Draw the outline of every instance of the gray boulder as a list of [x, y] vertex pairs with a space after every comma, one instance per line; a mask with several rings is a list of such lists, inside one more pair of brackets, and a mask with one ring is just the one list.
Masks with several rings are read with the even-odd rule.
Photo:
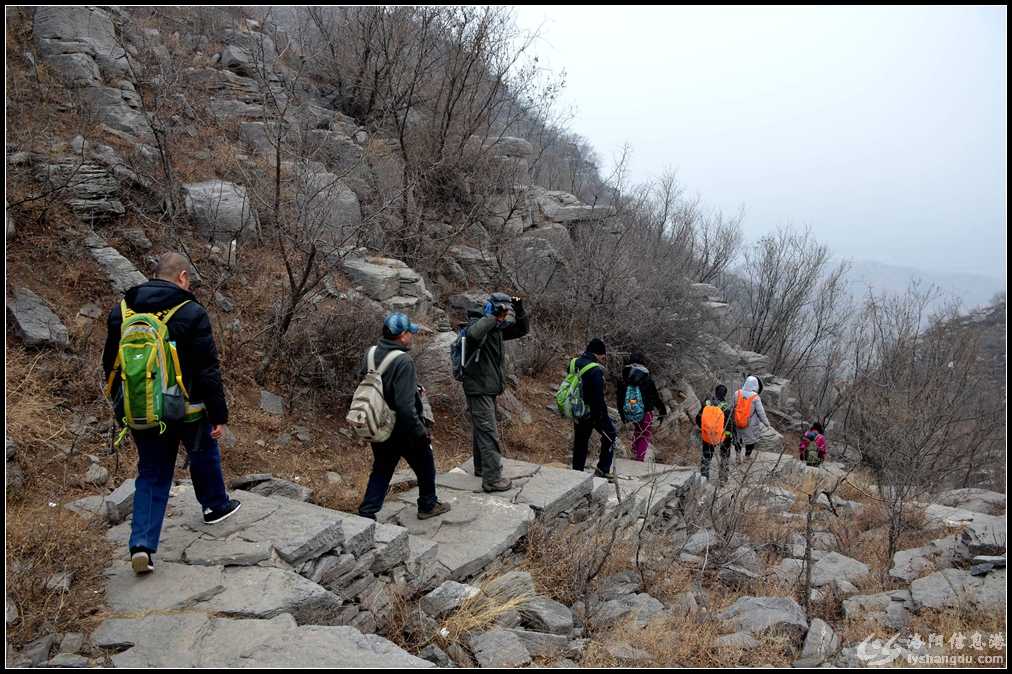
[[794, 666], [817, 666], [836, 653], [840, 646], [840, 639], [829, 625], [819, 618], [814, 618], [805, 639], [800, 659]]
[[608, 601], [598, 607], [591, 617], [594, 624], [598, 626], [604, 626], [613, 625], [631, 616], [635, 623], [640, 626], [646, 625], [665, 611], [664, 605], [657, 599], [646, 593], [637, 593]]
[[37, 8], [33, 18], [33, 36], [41, 54], [48, 64], [52, 58], [70, 54], [86, 55], [94, 60], [108, 79], [125, 75], [128, 71], [127, 61], [128, 55], [120, 45], [116, 33], [112, 15], [107, 9], [88, 6], [51, 6]]
[[459, 609], [465, 602], [479, 594], [480, 590], [476, 587], [448, 580], [422, 598], [420, 605], [423, 611], [432, 618], [439, 619]]
[[562, 635], [569, 635], [573, 630], [574, 622], [572, 611], [564, 605], [546, 597], [536, 597], [521, 605], [520, 610], [523, 626], [536, 631]]
[[912, 581], [919, 577], [944, 568], [949, 568], [958, 562], [966, 561], [972, 557], [968, 549], [957, 536], [953, 536], [932, 541], [926, 545], [916, 548], [897, 551], [893, 558], [893, 564], [889, 572], [889, 576], [908, 582]]
[[652, 660], [653, 656], [647, 651], [633, 647], [626, 642], [618, 641], [609, 641], [605, 643], [605, 649], [611, 657], [622, 663], [644, 663]]
[[283, 398], [269, 391], [261, 389], [260, 394], [260, 407], [263, 411], [275, 416], [284, 416], [285, 403]]
[[870, 570], [869, 566], [859, 561], [836, 552], [829, 552], [822, 556], [812, 567], [812, 587], [819, 587], [827, 586], [839, 580], [844, 580], [852, 583], [866, 577]]
[[718, 614], [719, 619], [730, 623], [736, 630], [755, 635], [770, 633], [783, 634], [793, 638], [800, 642], [809, 628], [803, 610], [793, 599], [782, 597], [742, 597], [729, 607]]
[[103, 86], [94, 86], [82, 89], [81, 96], [84, 104], [101, 124], [115, 132], [119, 132], [136, 141], [150, 142], [154, 140], [150, 121], [141, 106], [141, 100], [135, 92], [125, 89]]
[[250, 489], [251, 492], [262, 496], [286, 498], [304, 502], [308, 502], [313, 494], [312, 490], [300, 484], [285, 480], [276, 478], [271, 479], [260, 483]]
[[86, 239], [85, 243], [92, 257], [105, 272], [115, 292], [121, 294], [133, 287], [146, 282], [147, 278], [126, 258], [115, 249], [109, 246], [97, 236], [89, 235]]
[[737, 632], [732, 634], [719, 636], [714, 642], [714, 647], [718, 649], [739, 650], [745, 651], [758, 648], [761, 644], [747, 632]]
[[480, 667], [487, 668], [519, 667], [529, 664], [531, 660], [530, 654], [519, 637], [511, 631], [502, 629], [494, 629], [487, 632], [474, 636], [470, 640], [470, 648]]
[[346, 242], [352, 232], [362, 225], [362, 214], [358, 196], [336, 175], [328, 172], [318, 173], [309, 172], [299, 176], [296, 194], [296, 203], [303, 220], [303, 228], [309, 238], [334, 243]]
[[897, 631], [905, 629], [912, 619], [913, 601], [909, 590], [905, 589], [869, 595], [853, 596], [843, 601], [843, 609], [845, 617], [850, 621], [869, 621], [878, 623], [889, 629]]
[[989, 490], [974, 488], [964, 488], [945, 491], [935, 497], [934, 501], [943, 505], [980, 513], [990, 515], [1004, 512], [1007, 506], [1007, 495]]
[[259, 228], [259, 222], [255, 211], [244, 187], [220, 180], [210, 180], [205, 182], [184, 184], [182, 188], [187, 212], [193, 221], [200, 235], [215, 241], [228, 241], [235, 238], [246, 239], [255, 236]]
[[49, 346], [63, 349], [69, 347], [69, 338], [67, 329], [64, 325], [41, 298], [27, 288], [16, 288], [11, 299], [7, 305], [7, 313], [14, 325], [16, 334], [28, 347], [38, 347]]
[[910, 591], [914, 606], [918, 608], [943, 609], [958, 607], [975, 608], [981, 610], [1004, 610], [1006, 605], [1005, 570], [995, 570], [984, 576], [974, 576], [970, 572], [959, 569], [945, 569], [911, 582]]

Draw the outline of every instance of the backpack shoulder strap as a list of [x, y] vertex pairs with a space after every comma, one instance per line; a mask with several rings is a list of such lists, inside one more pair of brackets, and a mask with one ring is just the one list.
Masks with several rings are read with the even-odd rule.
[[189, 300], [184, 300], [183, 302], [173, 307], [167, 311], [161, 321], [163, 324], [167, 325], [169, 321], [178, 310], [191, 301]]
[[[582, 379], [582, 376], [595, 367], [600, 367], [600, 363], [593, 362], [589, 363], [582, 368], [579, 370], [579, 375]], [[575, 368], [575, 358], [573, 362]]]
[[375, 352], [377, 348], [376, 346], [372, 346], [367, 353], [367, 371], [371, 372], [376, 370], [375, 361]]
[[407, 352], [399, 350], [393, 350], [385, 356], [383, 360], [376, 371], [378, 375], [382, 375], [391, 363], [400, 356]]

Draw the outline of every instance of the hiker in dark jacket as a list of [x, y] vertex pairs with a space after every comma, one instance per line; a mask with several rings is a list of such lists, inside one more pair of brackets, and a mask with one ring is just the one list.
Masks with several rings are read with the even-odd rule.
[[[695, 418], [696, 427], [702, 432], [702, 419], [704, 410], [708, 406], [718, 407], [724, 415], [723, 429], [720, 433], [721, 440], [719, 444], [721, 461], [719, 479], [721, 484], [726, 482], [729, 472], [730, 453], [733, 440], [731, 430], [734, 421], [730, 418], [731, 404], [726, 400], [727, 394], [727, 387], [720, 383], [715, 389], [713, 398], [705, 400]], [[715, 448], [714, 444], [707, 443], [705, 439], [702, 439], [702, 456], [700, 473], [702, 477], [709, 478], [709, 470]]]
[[[375, 520], [382, 506], [392, 478], [400, 459], [404, 458], [415, 474], [418, 482], [418, 519], [425, 519], [449, 512], [450, 506], [437, 500], [435, 485], [435, 467], [431, 444], [431, 430], [424, 419], [422, 395], [424, 391], [417, 383], [415, 363], [407, 352], [411, 349], [417, 328], [404, 313], [395, 313], [386, 317], [383, 327], [383, 337], [373, 351], [373, 365], [378, 369], [390, 353], [397, 353], [381, 375], [384, 399], [396, 416], [392, 435], [383, 443], [371, 443], [374, 459], [366, 491], [358, 512], [360, 516]], [[363, 359], [360, 375], [364, 376], [368, 370], [369, 353]]]
[[[466, 353], [476, 355], [463, 370], [463, 387], [472, 424], [474, 475], [482, 477], [482, 487], [485, 492], [506, 491], [512, 487], [511, 481], [501, 477], [501, 457], [496, 416], [496, 397], [505, 391], [503, 368], [504, 342], [525, 336], [529, 330], [529, 321], [521, 298], [494, 292], [485, 304], [480, 319], [472, 311], [468, 318], [476, 319], [468, 328], [466, 334]], [[515, 320], [509, 320], [511, 309], [515, 316]]]
[[617, 434], [608, 412], [605, 396], [605, 378], [603, 365], [607, 360], [606, 347], [602, 339], [594, 338], [589, 342], [585, 352], [576, 359], [575, 370], [579, 371], [588, 364], [595, 363], [599, 365], [591, 368], [582, 376], [581, 383], [582, 397], [589, 410], [589, 414], [581, 419], [574, 420], [574, 435], [573, 466], [575, 470], [583, 471], [585, 467], [592, 431], [597, 431], [601, 437], [601, 447], [598, 463], [594, 473], [596, 477], [605, 477], [612, 479], [613, 446]]
[[[644, 364], [645, 360], [641, 352], [633, 351], [630, 356], [622, 372], [621, 384], [616, 391], [617, 408], [623, 423], [633, 422], [633, 444], [634, 453], [636, 461], [644, 461], [652, 438], [653, 413], [657, 412], [661, 424], [667, 413], [667, 409], [660, 397], [655, 384], [648, 370]], [[625, 411], [626, 393], [629, 387], [637, 387], [642, 397], [643, 415], [639, 420], [629, 420]]]
[[[127, 309], [133, 313], [154, 313], [167, 322], [169, 339], [176, 344], [182, 378], [192, 407], [185, 421], [164, 423], [164, 429], [133, 430], [132, 434], [138, 450], [138, 475], [136, 480], [129, 546], [132, 566], [136, 574], [153, 571], [152, 556], [157, 550], [173, 477], [179, 442], [186, 448], [195, 494], [203, 510], [204, 523], [214, 524], [227, 518], [239, 508], [239, 501], [229, 499], [223, 479], [218, 441], [224, 433], [228, 414], [217, 353], [208, 314], [190, 291], [193, 270], [185, 257], [176, 253], [165, 253], [159, 257], [154, 279], [129, 289], [124, 298]], [[118, 359], [123, 313], [118, 303], [110, 312], [107, 320], [108, 332], [103, 355], [103, 365], [110, 399], [122, 401]], [[120, 415], [122, 402], [115, 405]]]

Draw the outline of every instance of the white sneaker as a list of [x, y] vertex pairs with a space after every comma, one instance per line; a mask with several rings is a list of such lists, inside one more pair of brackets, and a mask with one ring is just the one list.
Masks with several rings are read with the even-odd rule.
[[131, 559], [131, 565], [135, 574], [140, 575], [152, 572], [154, 571], [153, 561], [149, 553], [143, 551], [139, 551], [132, 554]]

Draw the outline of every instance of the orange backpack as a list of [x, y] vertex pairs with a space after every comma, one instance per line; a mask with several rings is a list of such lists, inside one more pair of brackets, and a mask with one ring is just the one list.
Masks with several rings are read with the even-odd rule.
[[723, 409], [715, 405], [709, 404], [708, 400], [702, 412], [701, 419], [701, 433], [702, 441], [708, 445], [720, 445], [724, 438], [725, 416]]
[[752, 396], [748, 398], [744, 398], [742, 390], [738, 390], [734, 414], [734, 419], [736, 427], [740, 429], [744, 429], [748, 426], [752, 408], [752, 403], [759, 396]]

